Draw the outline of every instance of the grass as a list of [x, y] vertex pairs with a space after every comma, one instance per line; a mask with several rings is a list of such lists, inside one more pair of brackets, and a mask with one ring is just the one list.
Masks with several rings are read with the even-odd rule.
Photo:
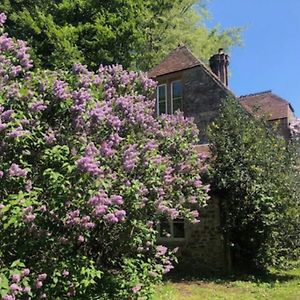
[[282, 300], [300, 300], [300, 268], [297, 268], [290, 271], [272, 272], [267, 276], [261, 277], [245, 276], [217, 279], [215, 278], [210, 280], [206, 279], [181, 280], [173, 281], [168, 281], [158, 287], [154, 296], [153, 300], [226, 300], [251, 300], [255, 299]]

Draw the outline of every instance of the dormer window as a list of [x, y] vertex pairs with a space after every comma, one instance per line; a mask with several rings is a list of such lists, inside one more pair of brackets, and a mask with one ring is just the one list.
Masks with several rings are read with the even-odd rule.
[[180, 80], [176, 80], [176, 81], [171, 82], [171, 112], [174, 113], [178, 110], [182, 110], [182, 83]]
[[167, 113], [167, 86], [166, 84], [162, 84], [157, 87], [157, 115], [159, 115]]
[[177, 80], [169, 81], [169, 79], [166, 83], [160, 84], [157, 87], [157, 103], [156, 107], [157, 115], [166, 114], [166, 113], [171, 114], [175, 113], [178, 109], [179, 110], [183, 111], [183, 87], [182, 82], [181, 80]]

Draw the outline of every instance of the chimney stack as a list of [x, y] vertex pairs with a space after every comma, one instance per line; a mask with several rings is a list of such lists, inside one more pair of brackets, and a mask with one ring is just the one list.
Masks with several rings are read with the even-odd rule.
[[211, 57], [209, 60], [210, 67], [212, 71], [219, 79], [225, 86], [228, 86], [228, 68], [227, 68], [229, 64], [229, 56], [226, 54], [225, 53], [223, 48], [218, 49], [218, 53], [212, 56]]

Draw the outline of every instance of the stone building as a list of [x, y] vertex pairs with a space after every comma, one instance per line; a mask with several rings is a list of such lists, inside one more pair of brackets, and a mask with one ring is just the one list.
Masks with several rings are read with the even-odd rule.
[[[171, 114], [180, 109], [188, 117], [192, 117], [200, 130], [199, 144], [197, 147], [199, 151], [208, 153], [208, 148], [206, 132], [207, 126], [217, 117], [219, 105], [227, 98], [236, 96], [228, 89], [228, 75], [227, 68], [229, 64], [229, 58], [222, 49], [210, 58], [209, 67], [195, 57], [185, 45], [179, 45], [159, 64], [149, 71], [148, 76], [158, 81], [156, 111], [157, 115], [165, 113]], [[222, 234], [219, 201], [223, 201], [212, 194], [212, 200], [200, 211], [201, 220], [200, 224], [189, 224], [183, 220], [165, 221], [160, 224], [159, 233], [160, 241], [172, 247], [180, 246], [178, 269], [187, 269], [191, 272], [208, 271], [225, 271], [229, 269], [231, 264], [230, 251]], [[242, 105], [249, 113], [259, 116], [263, 115], [272, 123], [278, 124], [278, 130], [285, 138], [289, 138], [289, 122], [295, 118], [292, 106], [285, 100], [269, 91], [238, 97]]]

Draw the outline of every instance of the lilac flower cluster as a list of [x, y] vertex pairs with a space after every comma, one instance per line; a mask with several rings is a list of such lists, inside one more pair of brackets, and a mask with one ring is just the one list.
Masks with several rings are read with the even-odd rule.
[[39, 101], [32, 103], [30, 107], [30, 109], [34, 112], [40, 112], [44, 111], [47, 107], [47, 105], [42, 101]]
[[124, 203], [122, 196], [118, 195], [113, 195], [109, 197], [105, 191], [103, 190], [99, 190], [94, 196], [89, 199], [88, 203], [92, 208], [93, 206], [93, 214], [96, 216], [101, 216], [110, 223], [116, 223], [124, 221], [126, 214], [126, 212], [122, 209], [118, 209], [118, 207]]
[[94, 144], [89, 144], [86, 149], [85, 154], [84, 156], [76, 161], [76, 163], [78, 170], [82, 172], [92, 174], [90, 175], [97, 176], [103, 174], [103, 172], [100, 167], [100, 163], [94, 159], [94, 157], [97, 153], [98, 151]]
[[34, 221], [36, 217], [36, 215], [32, 213], [33, 211], [33, 207], [31, 206], [29, 206], [23, 210], [23, 219], [25, 223], [30, 223]]
[[[4, 300], [15, 300], [30, 293], [31, 289], [30, 286], [24, 284], [28, 278], [28, 277], [30, 273], [30, 269], [26, 268], [20, 271], [22, 272], [15, 273], [11, 275], [10, 280], [10, 284], [9, 289], [10, 287], [10, 292], [2, 297], [1, 299]], [[25, 279], [24, 281], [23, 283], [23, 279]]]
[[22, 169], [18, 164], [14, 163], [13, 162], [8, 171], [8, 175], [12, 177], [26, 177], [28, 172], [26, 169]]
[[72, 93], [72, 97], [74, 102], [74, 104], [71, 109], [74, 112], [80, 113], [85, 111], [86, 103], [91, 99], [91, 95], [90, 94], [86, 89], [82, 88], [81, 89]]
[[123, 167], [126, 172], [130, 172], [135, 168], [138, 161], [138, 157], [139, 153], [137, 149], [137, 145], [135, 144], [131, 145], [128, 145], [126, 149], [123, 154]]
[[95, 223], [91, 221], [91, 217], [87, 215], [81, 216], [80, 215], [80, 211], [78, 208], [77, 210], [71, 211], [68, 212], [66, 217], [65, 224], [69, 226], [78, 226], [83, 229], [89, 230], [94, 228], [95, 227]]
[[70, 95], [68, 92], [68, 84], [66, 82], [59, 80], [55, 80], [54, 84], [53, 85], [53, 93], [56, 98], [60, 100], [64, 100], [71, 96]]

